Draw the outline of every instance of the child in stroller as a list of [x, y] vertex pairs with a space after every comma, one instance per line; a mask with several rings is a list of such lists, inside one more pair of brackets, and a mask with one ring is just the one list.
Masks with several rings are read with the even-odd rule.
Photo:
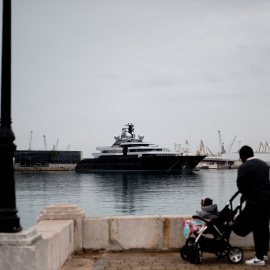
[[[196, 211], [196, 216], [206, 219], [209, 221], [218, 217], [219, 212], [216, 204], [212, 204], [213, 200], [209, 198], [205, 197], [203, 197], [201, 201], [201, 211]], [[196, 232], [199, 233], [202, 231], [205, 225], [205, 222], [201, 220], [191, 218], [193, 219], [189, 220], [184, 220], [183, 224], [184, 228], [184, 236], [188, 239], [192, 233]]]
[[[196, 215], [192, 217], [192, 219], [204, 222], [203, 228], [198, 231], [191, 232], [190, 235], [193, 233], [194, 237], [187, 238], [185, 245], [182, 247], [180, 253], [183, 260], [188, 260], [192, 263], [200, 264], [202, 261], [202, 251], [206, 252], [213, 253], [218, 257], [228, 257], [229, 261], [233, 263], [239, 263], [243, 258], [243, 252], [240, 248], [236, 247], [232, 247], [229, 242], [229, 238], [232, 230], [232, 226], [234, 221], [234, 217], [239, 209], [241, 212], [241, 206], [243, 201], [241, 200], [237, 207], [234, 210], [232, 202], [240, 192], [236, 192], [221, 212], [219, 212], [216, 218], [201, 217], [201, 212]], [[205, 235], [212, 235], [210, 237]]]

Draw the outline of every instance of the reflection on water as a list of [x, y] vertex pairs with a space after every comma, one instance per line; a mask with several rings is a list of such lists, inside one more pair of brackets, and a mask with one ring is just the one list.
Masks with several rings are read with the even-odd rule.
[[45, 206], [61, 203], [67, 203], [79, 205], [79, 207], [86, 211], [86, 216], [141, 215], [173, 215], [192, 214], [200, 208], [200, 199], [204, 196], [208, 196], [214, 199], [214, 202], [218, 204], [219, 208], [223, 208], [227, 202], [236, 190], [235, 182], [237, 170], [220, 170], [202, 171], [204, 170], [190, 174], [134, 173], [102, 173], [80, 174], [73, 172], [15, 172], [18, 215], [21, 219], [22, 226], [26, 228], [34, 224], [39, 213]]

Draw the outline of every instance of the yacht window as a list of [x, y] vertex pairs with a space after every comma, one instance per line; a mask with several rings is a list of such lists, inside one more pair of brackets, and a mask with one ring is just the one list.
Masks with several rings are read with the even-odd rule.
[[[173, 154], [154, 154], [154, 156], [176, 156]], [[153, 156], [153, 154], [146, 154], [143, 156]]]
[[122, 153], [122, 150], [103, 150], [102, 153]]

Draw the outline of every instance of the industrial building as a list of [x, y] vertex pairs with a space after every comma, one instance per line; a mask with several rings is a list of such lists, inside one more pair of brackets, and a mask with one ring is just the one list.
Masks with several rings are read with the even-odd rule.
[[53, 164], [57, 164], [61, 165], [66, 164], [76, 164], [81, 160], [83, 156], [82, 151], [56, 151], [50, 150], [52, 151], [34, 150], [17, 150], [14, 155], [16, 167], [25, 166], [31, 167], [32, 166], [37, 166], [48, 167]]

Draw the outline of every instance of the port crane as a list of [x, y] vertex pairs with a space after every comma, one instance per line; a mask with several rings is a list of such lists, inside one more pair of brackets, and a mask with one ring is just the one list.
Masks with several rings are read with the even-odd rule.
[[226, 153], [226, 150], [224, 148], [224, 143], [222, 141], [220, 131], [218, 131], [219, 135], [220, 146], [221, 148], [221, 152], [219, 153], [224, 154]]
[[259, 144], [256, 152], [263, 152], [260, 150], [264, 148], [264, 146], [260, 140], [260, 143]]
[[214, 154], [213, 154], [211, 150], [206, 146], [207, 151], [209, 151], [210, 155], [210, 156], [214, 157], [216, 155]]
[[58, 143], [59, 139], [57, 139], [55, 150], [57, 151]]
[[47, 150], [46, 141], [46, 137], [47, 136], [43, 135], [44, 141], [45, 150]]
[[257, 152], [266, 152], [268, 147], [268, 150], [270, 150], [268, 142], [266, 141], [265, 145], [264, 146], [262, 142], [259, 143], [256, 153]]
[[27, 150], [32, 150], [32, 137], [33, 131], [30, 132], [30, 136], [29, 149]]
[[266, 140], [264, 152], [266, 152], [266, 151], [268, 147], [268, 152], [270, 150], [268, 142]]
[[196, 155], [204, 155], [208, 156], [215, 157], [215, 154], [205, 145], [204, 144], [202, 139], [199, 147], [199, 150], [198, 150]]
[[197, 150], [196, 156], [205, 155], [207, 156], [208, 154], [206, 149], [207, 149], [207, 147], [205, 148], [203, 141], [204, 140], [201, 140], [198, 151]]
[[237, 136], [235, 136], [228, 150], [227, 149], [227, 153], [231, 153], [230, 152], [235, 141]]

